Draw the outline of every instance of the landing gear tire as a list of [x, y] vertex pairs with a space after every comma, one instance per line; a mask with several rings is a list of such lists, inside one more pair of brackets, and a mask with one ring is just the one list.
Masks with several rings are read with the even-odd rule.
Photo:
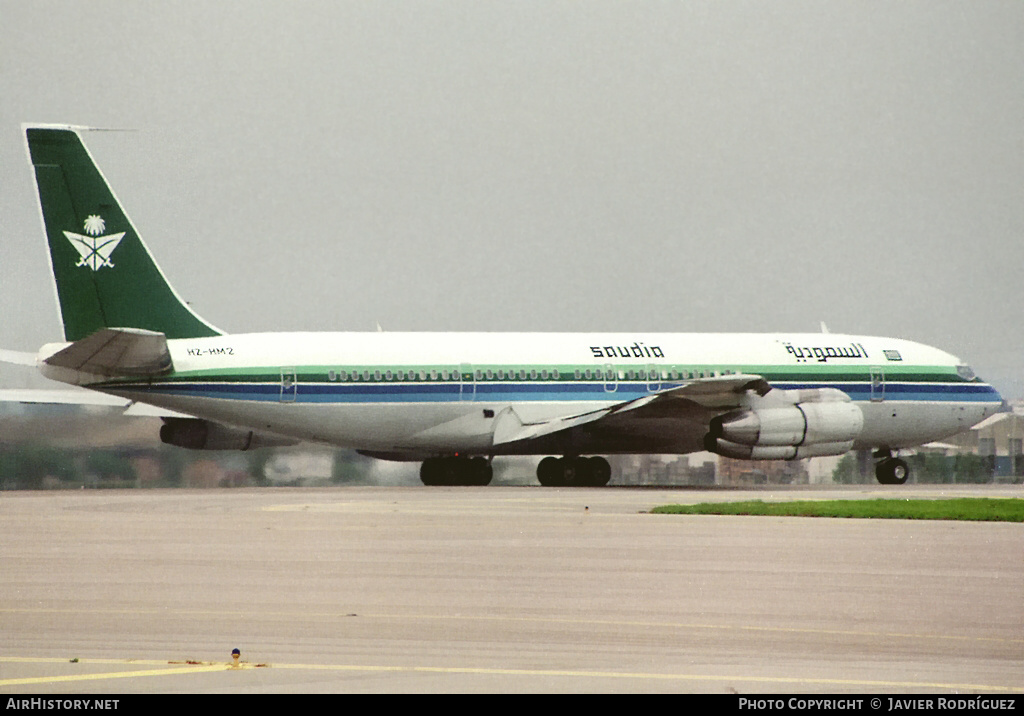
[[420, 471], [420, 478], [424, 485], [433, 486], [484, 486], [489, 484], [493, 476], [492, 466], [482, 457], [469, 458], [453, 457], [444, 457], [440, 458], [429, 458], [422, 463]]
[[882, 460], [875, 467], [877, 481], [881, 484], [901, 485], [906, 483], [909, 477], [910, 472], [907, 463], [902, 459], [890, 457]]
[[606, 486], [610, 480], [611, 476], [611, 467], [607, 460], [602, 457], [592, 457], [588, 459], [589, 465], [589, 478], [588, 482], [589, 486], [600, 487]]
[[424, 460], [421, 466], [420, 471], [420, 478], [423, 485], [432, 486], [443, 484], [443, 466], [442, 459], [434, 458]]
[[469, 460], [468, 473], [467, 477], [469, 481], [465, 484], [476, 486], [486, 486], [491, 482], [493, 475], [493, 470], [491, 465], [482, 457], [476, 457]]
[[555, 487], [577, 486], [596, 487], [604, 486], [609, 482], [611, 475], [611, 469], [609, 463], [602, 457], [585, 458], [581, 457], [566, 457], [562, 458], [546, 457], [538, 464], [537, 473], [538, 480], [542, 486]]
[[538, 480], [542, 486], [551, 487], [560, 486], [564, 486], [564, 476], [560, 459], [552, 457], [544, 457], [537, 466], [537, 474]]

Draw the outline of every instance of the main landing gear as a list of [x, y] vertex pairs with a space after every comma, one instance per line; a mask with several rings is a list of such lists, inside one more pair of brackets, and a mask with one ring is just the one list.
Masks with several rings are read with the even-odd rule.
[[909, 477], [910, 473], [909, 467], [905, 461], [901, 459], [893, 457], [890, 450], [886, 449], [877, 451], [874, 456], [883, 458], [875, 465], [876, 480], [881, 484], [901, 485], [906, 483]]
[[601, 457], [566, 457], [562, 458], [546, 457], [539, 464], [537, 468], [537, 477], [542, 486], [576, 486], [599, 487], [606, 485], [609, 481], [611, 476], [611, 469], [608, 461]]
[[420, 471], [420, 478], [424, 485], [435, 486], [441, 485], [450, 486], [482, 486], [490, 484], [493, 474], [492, 465], [482, 457], [442, 457], [428, 459], [423, 462]]
[[[607, 460], [601, 457], [545, 457], [537, 467], [537, 476], [541, 485], [556, 487], [578, 486], [585, 487], [600, 487], [608, 484], [611, 477], [611, 468]], [[484, 486], [491, 482], [493, 471], [490, 462], [482, 457], [440, 457], [423, 460], [420, 471], [420, 478], [424, 485], [433, 486]]]

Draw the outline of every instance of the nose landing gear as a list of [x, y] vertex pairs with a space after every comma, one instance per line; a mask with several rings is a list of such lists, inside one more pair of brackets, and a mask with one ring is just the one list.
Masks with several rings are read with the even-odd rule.
[[910, 473], [909, 467], [905, 461], [899, 458], [893, 457], [889, 449], [876, 451], [875, 456], [883, 458], [875, 465], [876, 480], [881, 484], [901, 485], [906, 483], [909, 477]]

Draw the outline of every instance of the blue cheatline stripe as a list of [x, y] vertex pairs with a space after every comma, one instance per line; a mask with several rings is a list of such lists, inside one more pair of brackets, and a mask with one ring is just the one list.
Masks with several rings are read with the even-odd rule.
[[[350, 384], [299, 383], [293, 397], [287, 390], [288, 402], [315, 403], [432, 403], [455, 402], [467, 399], [474, 389], [465, 385], [466, 394], [459, 382], [432, 384], [404, 384], [400, 383]], [[582, 401], [623, 402], [650, 395], [644, 382], [618, 383], [615, 392], [606, 391], [603, 383], [494, 383], [476, 384], [474, 400], [487, 402], [558, 401]], [[158, 395], [197, 397], [215, 399], [277, 402], [281, 399], [282, 389], [279, 383], [175, 383], [161, 384], [123, 384], [116, 386], [120, 390]], [[932, 384], [887, 382], [884, 386], [885, 401], [940, 402], [1001, 402], [998, 393], [987, 384]], [[856, 401], [869, 402], [872, 392], [871, 383], [795, 383], [775, 382], [774, 386], [785, 389], [839, 388]], [[662, 383], [662, 390], [671, 388], [674, 384]]]
[[[884, 395], [886, 400], [942, 402], [986, 402], [1001, 403], [1001, 398], [992, 386], [981, 384], [943, 384], [899, 383], [887, 382], [877, 391]], [[773, 386], [786, 389], [810, 389], [826, 387], [838, 388], [849, 395], [855, 401], [870, 401], [873, 386], [869, 383], [823, 384], [796, 384], [777, 382]]]

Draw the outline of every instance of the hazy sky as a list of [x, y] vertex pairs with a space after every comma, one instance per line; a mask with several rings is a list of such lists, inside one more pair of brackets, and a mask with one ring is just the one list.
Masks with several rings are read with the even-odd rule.
[[[137, 132], [88, 134], [89, 147], [173, 284], [205, 318], [227, 331], [367, 330], [512, 331], [816, 331], [823, 319], [832, 331], [904, 337], [940, 347], [963, 357], [1010, 399], [1024, 395], [1024, 2], [480, 2], [0, 2], [0, 347], [29, 350], [61, 336], [21, 123], [31, 121], [131, 128]], [[0, 374], [12, 388], [27, 380], [10, 368]]]

